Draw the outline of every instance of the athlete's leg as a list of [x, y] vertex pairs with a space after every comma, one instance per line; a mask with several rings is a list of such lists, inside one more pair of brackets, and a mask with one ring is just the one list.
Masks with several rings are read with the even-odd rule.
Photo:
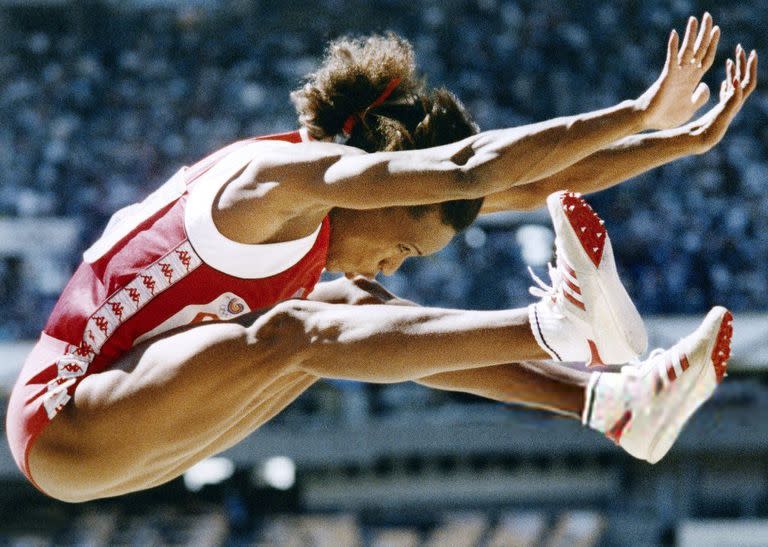
[[413, 380], [437, 373], [476, 368], [524, 360], [540, 360], [550, 358], [539, 346], [531, 332], [526, 309], [494, 311], [470, 311], [421, 307], [378, 305], [361, 306], [301, 301], [292, 303], [284, 321], [294, 325], [289, 328], [295, 339], [304, 338], [304, 347], [299, 353], [297, 366], [302, 370], [321, 377], [387, 383]]
[[485, 367], [477, 369], [441, 373], [416, 380], [417, 383], [436, 389], [468, 393], [506, 403], [511, 403], [548, 410], [581, 419], [585, 400], [585, 390], [591, 373], [566, 367], [558, 363], [527, 361], [518, 363]]
[[[417, 383], [436, 389], [469, 393], [505, 403], [514, 403], [532, 407], [542, 408], [580, 418], [583, 408], [586, 387], [589, 376], [585, 366], [573, 364], [568, 368], [558, 363], [539, 361], [526, 361], [515, 363], [440, 373], [415, 380]], [[414, 306], [419, 304], [399, 298], [377, 282], [363, 277], [357, 277], [350, 280], [342, 278], [329, 282], [321, 283], [309, 296], [311, 300], [362, 305], [380, 304]], [[617, 371], [618, 367], [613, 367], [613, 372]], [[607, 370], [611, 367], [600, 367]]]
[[[252, 405], [252, 409], [233, 425], [216, 436], [212, 437], [210, 443], [215, 445], [215, 449], [209, 455], [222, 451], [238, 443], [288, 406], [310, 387], [317, 382], [318, 378], [301, 372], [285, 375], [280, 383], [285, 385], [273, 395]], [[168, 470], [160, 475], [147, 470], [136, 482], [142, 488], [148, 488], [162, 484], [179, 476], [205, 456], [201, 453], [183, 455], [174, 466], [170, 466]]]
[[37, 484], [52, 496], [69, 501], [80, 501], [143, 489], [171, 479], [199, 460], [227, 448], [273, 416], [316, 380], [312, 375], [286, 368], [282, 359], [275, 358], [276, 349], [265, 343], [255, 351], [243, 351], [249, 329], [237, 324], [220, 323], [201, 325], [160, 339], [135, 349], [119, 362], [116, 369], [89, 376], [76, 388], [73, 398], [51, 422], [33, 445], [29, 455], [31, 475]]
[[226, 448], [270, 418], [320, 376], [384, 382], [411, 380], [441, 372], [546, 357], [532, 337], [525, 310], [479, 312], [379, 305], [359, 306], [297, 301], [280, 304], [246, 326], [234, 323], [202, 324], [167, 336], [135, 349], [114, 369], [86, 377], [76, 388], [74, 396], [33, 445], [28, 461], [33, 479], [53, 497], [76, 501], [120, 494], [150, 486], [183, 472], [191, 464]]
[[724, 308], [716, 307], [707, 316], [698, 329], [667, 350], [653, 353], [646, 361], [615, 371], [592, 372], [588, 376], [584, 371], [569, 370], [552, 363], [534, 363], [488, 367], [480, 369], [439, 374], [419, 380], [422, 384], [443, 389], [469, 392], [505, 402], [520, 402], [529, 406], [541, 406], [581, 418], [582, 423], [604, 434], [636, 458], [655, 463], [666, 454], [693, 413], [709, 399], [726, 374], [733, 328], [731, 314]]

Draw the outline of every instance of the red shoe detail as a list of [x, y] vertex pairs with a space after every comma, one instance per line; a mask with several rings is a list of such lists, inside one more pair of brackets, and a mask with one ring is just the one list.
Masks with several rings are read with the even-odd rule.
[[587, 202], [572, 192], [565, 192], [561, 198], [564, 211], [583, 248], [595, 266], [599, 266], [602, 256], [607, 233], [601, 220]]
[[587, 341], [589, 346], [591, 355], [591, 359], [587, 366], [606, 365], [599, 354], [598, 350], [594, 341], [589, 339]]
[[561, 291], [567, 300], [580, 309], [585, 311], [585, 307], [584, 304], [576, 299], [566, 291]]
[[605, 433], [606, 437], [610, 439], [616, 444], [618, 445], [624, 430], [632, 418], [632, 410], [627, 410], [624, 414], [616, 423], [610, 430]]
[[717, 382], [721, 383], [727, 371], [727, 363], [730, 356], [731, 346], [731, 341], [733, 333], [732, 323], [733, 319], [731, 312], [727, 311], [724, 315], [717, 337], [717, 339], [711, 355], [711, 359], [715, 370]]
[[563, 265], [565, 268], [567, 273], [573, 278], [577, 280], [578, 279], [575, 270], [567, 263], [563, 260]]
[[677, 379], [677, 376], [673, 365], [669, 362], [667, 362], [667, 374], [669, 381], [673, 381]]
[[685, 354], [684, 353], [681, 357], [680, 361], [681, 365], [681, 368], [683, 372], [687, 370], [690, 367], [689, 363]]
[[654, 390], [654, 394], [658, 395], [664, 388], [664, 382], [661, 377], [661, 373], [657, 370], [653, 370], [652, 375], [652, 379]]
[[566, 278], [565, 281], [566, 285], [571, 289], [577, 294], [581, 295], [580, 287], [571, 282], [570, 280]]

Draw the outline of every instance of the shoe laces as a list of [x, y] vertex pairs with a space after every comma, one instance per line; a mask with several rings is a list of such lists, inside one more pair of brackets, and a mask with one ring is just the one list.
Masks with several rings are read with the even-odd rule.
[[627, 372], [642, 370], [644, 366], [649, 365], [653, 361], [655, 362], [669, 350], [664, 348], [659, 347], [652, 350], [644, 360], [639, 357], [636, 357], [629, 362], [627, 366], [622, 369], [622, 373], [626, 368]]
[[561, 300], [560, 295], [562, 290], [563, 276], [561, 272], [550, 263], [547, 264], [551, 285], [546, 284], [533, 270], [529, 265], [528, 268], [529, 273], [537, 286], [532, 286], [528, 288], [531, 295], [551, 304], [551, 307], [556, 307], [562, 317], [564, 314], [560, 304]]
[[639, 380], [656, 372], [655, 377], [657, 378], [654, 390], [654, 395], [658, 394], [662, 391], [667, 391], [671, 389], [675, 389], [677, 383], [670, 380], [668, 376], [667, 367], [669, 363], [678, 359], [681, 353], [677, 343], [669, 348], [656, 348], [650, 352], [647, 358], [642, 361], [636, 360], [632, 363], [634, 366], [623, 367], [622, 372], [635, 376]]

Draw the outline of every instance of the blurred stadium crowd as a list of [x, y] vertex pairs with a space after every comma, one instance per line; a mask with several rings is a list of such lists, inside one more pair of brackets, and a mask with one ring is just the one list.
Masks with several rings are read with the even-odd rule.
[[449, 513], [438, 519], [407, 524], [377, 523], [350, 514], [274, 515], [258, 520], [256, 525], [245, 528], [233, 526], [231, 516], [216, 506], [200, 504], [196, 507], [186, 507], [160, 506], [150, 513], [126, 513], [117, 509], [86, 510], [68, 520], [63, 514], [56, 521], [70, 520], [68, 525], [52, 526], [54, 533], [17, 537], [15, 545], [87, 545], [91, 546], [130, 545], [134, 546], [163, 545], [202, 547], [257, 545], [261, 547], [408, 547], [474, 547], [478, 545], [497, 547], [543, 544], [553, 547], [588, 547], [597, 543], [605, 526], [605, 520], [599, 513], [588, 511], [568, 511], [552, 516], [539, 512], [507, 512], [493, 519], [482, 513]]
[[[418, 63], [432, 85], [446, 85], [465, 101], [483, 129], [510, 126], [607, 106], [641, 93], [657, 75], [663, 63], [665, 38], [672, 24], [682, 29], [686, 16], [704, 10], [696, 1], [629, 3], [593, 2], [587, 10], [580, 3], [492, 0], [411, 3], [401, 0], [361, 3], [352, 10], [341, 1], [319, 2], [197, 2], [170, 9], [155, 3], [78, 2], [61, 6], [4, 8], [0, 14], [4, 37], [0, 50], [0, 211], [5, 218], [63, 216], [77, 218], [81, 226], [80, 248], [71, 254], [71, 268], [79, 261], [79, 251], [96, 237], [113, 211], [144, 196], [181, 166], [241, 137], [293, 129], [297, 121], [287, 96], [317, 64], [326, 40], [344, 33], [396, 30], [414, 42]], [[622, 274], [641, 311], [647, 314], [699, 312], [716, 302], [738, 310], [768, 310], [768, 232], [761, 229], [768, 222], [767, 97], [757, 91], [719, 147], [705, 155], [676, 162], [592, 199], [610, 228]], [[527, 304], [530, 281], [513, 230], [509, 227], [475, 230], [436, 257], [412, 262], [386, 283], [398, 293], [422, 303], [453, 307], [492, 308]], [[0, 261], [1, 338], [35, 338], [55, 298], [51, 295], [27, 294], [22, 305], [17, 297], [26, 281], [11, 261]], [[737, 42], [764, 51], [767, 39], [759, 24], [766, 5], [752, 0], [719, 2], [713, 15], [724, 31], [717, 63], [707, 80], [713, 90], [719, 89], [725, 57]], [[137, 10], [135, 4], [154, 6]]]

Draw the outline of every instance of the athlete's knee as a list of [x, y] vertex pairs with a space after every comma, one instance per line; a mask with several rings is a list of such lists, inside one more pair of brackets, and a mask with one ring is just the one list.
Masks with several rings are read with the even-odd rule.
[[104, 457], [104, 447], [90, 446], [85, 434], [70, 436], [65, 433], [70, 429], [67, 416], [57, 416], [34, 442], [29, 452], [28, 463], [30, 476], [38, 488], [50, 497], [69, 503], [77, 503], [89, 501], [103, 497], [108, 484], [117, 480], [120, 471], [111, 468], [110, 463]]

